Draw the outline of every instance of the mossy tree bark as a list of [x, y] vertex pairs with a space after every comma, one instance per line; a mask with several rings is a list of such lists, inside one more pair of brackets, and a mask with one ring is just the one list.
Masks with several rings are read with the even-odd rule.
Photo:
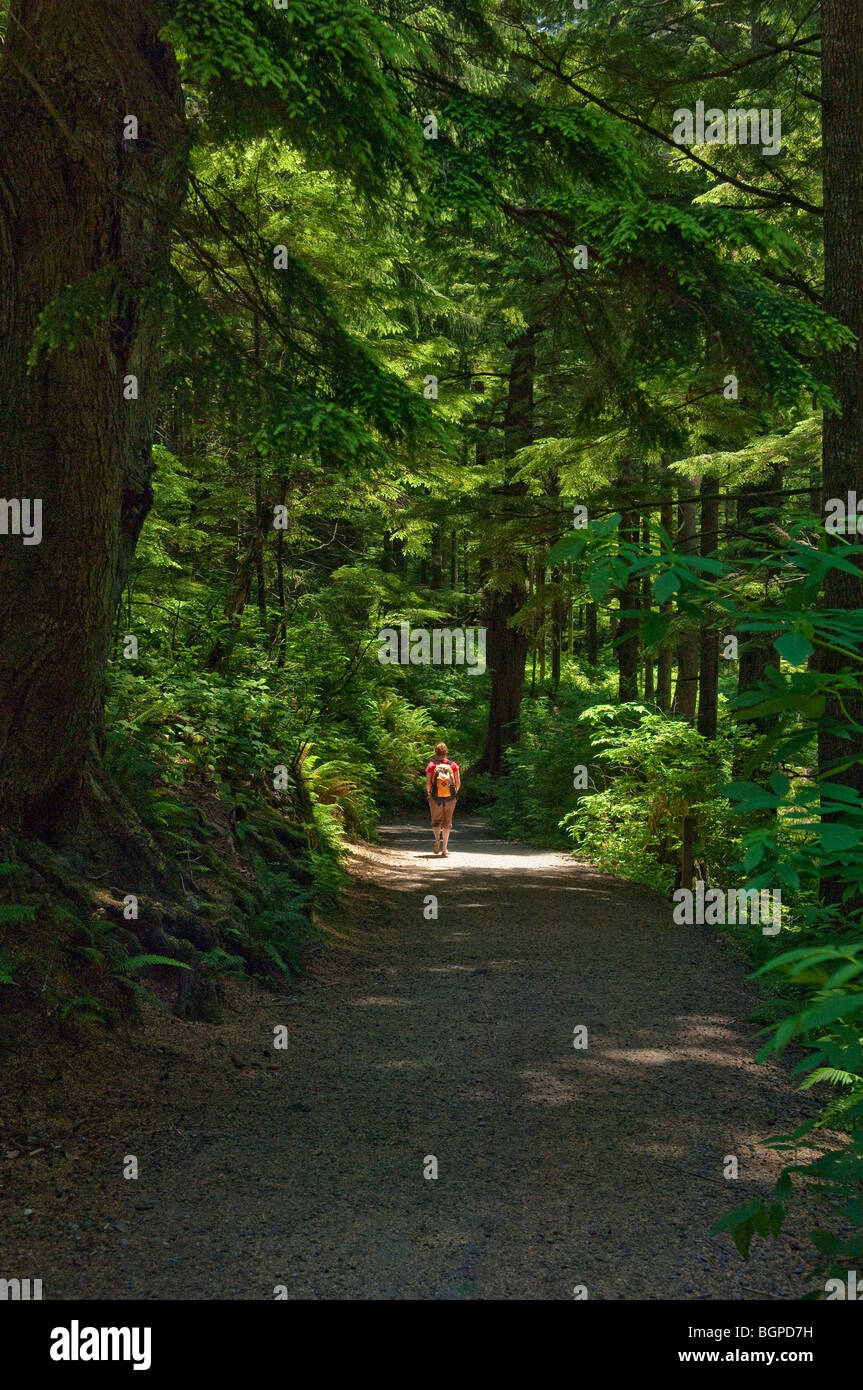
[[[849, 492], [861, 490], [861, 439], [863, 435], [863, 63], [863, 8], [846, 0], [821, 0], [822, 34], [823, 148], [825, 265], [824, 310], [853, 330], [857, 344], [835, 354], [834, 388], [842, 414], [825, 413], [823, 443], [823, 499], [847, 499]], [[848, 690], [840, 700], [828, 698], [825, 724], [819, 737], [819, 759], [821, 774], [863, 793], [863, 699]], [[830, 570], [825, 585], [825, 607], [845, 611], [863, 610], [863, 535], [849, 536], [861, 575]], [[834, 674], [850, 669], [859, 681], [863, 676], [863, 661], [847, 658], [837, 651], [820, 652], [820, 670]]]
[[[30, 835], [48, 837], [76, 830], [98, 771], [103, 745], [103, 689], [113, 618], [151, 500], [151, 447], [156, 417], [162, 287], [169, 271], [171, 232], [183, 197], [187, 142], [181, 85], [174, 54], [158, 37], [159, 14], [147, 0], [91, 0], [76, 6], [62, 0], [12, 0], [0, 67], [0, 447], [6, 496], [42, 500], [42, 543], [28, 546], [12, 535], [0, 538], [0, 578], [5, 600], [0, 612], [0, 820]], [[71, 344], [48, 349], [28, 368], [40, 317], [71, 287], [68, 302], [92, 307], [89, 323], [78, 323]], [[137, 119], [137, 139], [124, 139], [129, 115]]]

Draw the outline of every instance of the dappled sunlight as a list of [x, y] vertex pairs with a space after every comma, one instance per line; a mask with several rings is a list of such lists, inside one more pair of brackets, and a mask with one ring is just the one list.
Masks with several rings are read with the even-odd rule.
[[422, 968], [426, 973], [437, 974], [442, 974], [462, 972], [472, 975], [476, 973], [475, 967], [467, 965], [452, 964], [444, 966], [426, 966]]
[[[546, 6], [511, 0], [134, 0], [0, 0], [0, 450], [6, 495], [0, 499], [0, 1190], [3, 1208], [0, 1301], [44, 1274], [48, 1300], [177, 1300], [796, 1298], [800, 1231], [813, 1277], [856, 1259], [863, 1223], [856, 1099], [863, 1086], [863, 420], [863, 0], [571, 0]], [[848, 1150], [769, 1191], [788, 1161], [764, 1136], [818, 1132], [843, 1123]], [[264, 1351], [225, 1320], [220, 1339], [191, 1335], [188, 1362], [250, 1352], [263, 1370]], [[659, 1349], [626, 1312], [609, 1317], [612, 1371], [622, 1347], [646, 1368]], [[293, 1317], [266, 1320], [289, 1375]]]
[[433, 1060], [425, 1061], [418, 1059], [403, 1058], [396, 1060], [378, 1062], [374, 1064], [374, 1069], [382, 1071], [426, 1071], [434, 1065]]
[[523, 1099], [545, 1105], [567, 1105], [577, 1100], [577, 1088], [574, 1083], [565, 1081], [550, 1069], [521, 1070], [516, 1074], [526, 1085], [527, 1089]]
[[346, 1001], [353, 1007], [398, 1007], [400, 1008], [409, 1007], [415, 1002], [409, 999], [375, 996], [371, 996], [363, 998]]

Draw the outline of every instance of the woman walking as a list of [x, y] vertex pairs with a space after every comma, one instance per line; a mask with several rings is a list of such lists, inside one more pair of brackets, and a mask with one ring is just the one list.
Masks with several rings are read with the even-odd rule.
[[458, 764], [449, 759], [447, 745], [442, 742], [435, 746], [433, 757], [426, 766], [426, 783], [436, 855], [449, 856], [447, 847], [457, 796], [460, 786], [460, 774]]

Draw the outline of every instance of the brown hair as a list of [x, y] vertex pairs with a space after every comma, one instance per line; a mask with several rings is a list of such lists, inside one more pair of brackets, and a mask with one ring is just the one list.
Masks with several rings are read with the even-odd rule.
[[435, 756], [446, 758], [448, 754], [447, 744], [440, 742], [435, 746], [434, 751]]

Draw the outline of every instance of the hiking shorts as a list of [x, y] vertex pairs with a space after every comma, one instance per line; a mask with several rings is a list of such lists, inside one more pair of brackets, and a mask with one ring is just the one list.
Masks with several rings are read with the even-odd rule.
[[431, 824], [433, 828], [451, 828], [457, 797], [453, 796], [443, 801], [436, 801], [429, 795], [428, 799], [431, 817]]

